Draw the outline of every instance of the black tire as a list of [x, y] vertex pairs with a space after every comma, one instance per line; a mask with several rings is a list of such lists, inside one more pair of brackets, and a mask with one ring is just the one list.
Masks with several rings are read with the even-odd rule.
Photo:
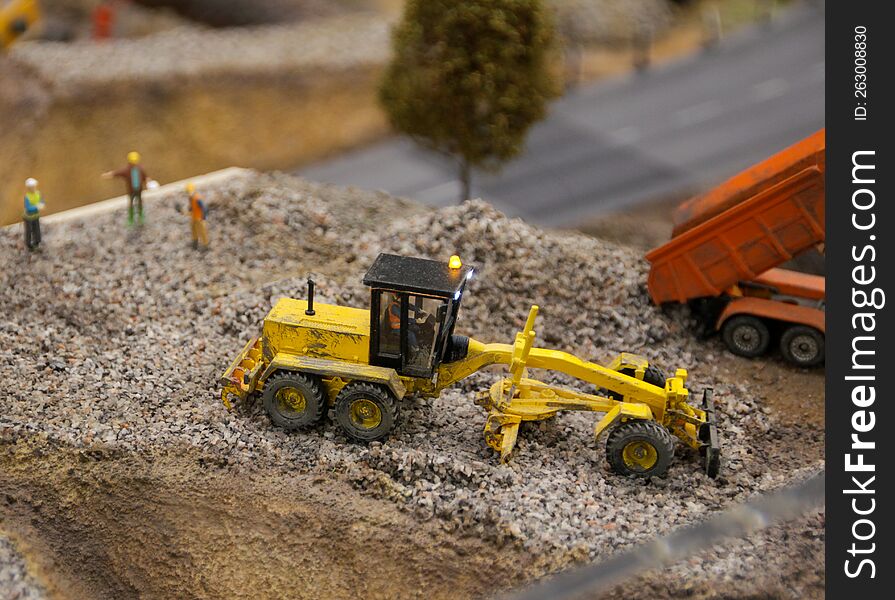
[[785, 359], [792, 364], [801, 367], [813, 367], [823, 362], [825, 357], [825, 339], [823, 334], [815, 328], [799, 325], [790, 327], [781, 335], [780, 348]]
[[625, 422], [613, 428], [607, 437], [606, 450], [607, 460], [614, 471], [622, 475], [641, 477], [664, 476], [673, 458], [674, 452], [674, 440], [669, 431], [656, 422], [639, 419]]
[[263, 406], [273, 424], [288, 430], [296, 430], [317, 424], [326, 415], [327, 407], [323, 386], [317, 377], [302, 373], [283, 370], [275, 372], [265, 380], [262, 394]]
[[347, 436], [357, 441], [366, 442], [382, 440], [388, 436], [394, 428], [398, 417], [397, 401], [389, 390], [383, 386], [362, 382], [354, 382], [347, 385], [340, 391], [336, 399], [334, 414], [335, 418]]
[[722, 327], [722, 337], [726, 345], [731, 352], [739, 356], [753, 358], [763, 355], [767, 350], [770, 343], [770, 333], [766, 324], [759, 318], [748, 315], [738, 315], [727, 320]]
[[[659, 368], [652, 365], [648, 365], [644, 373], [643, 381], [665, 389], [666, 379], [665, 373]], [[623, 398], [621, 393], [600, 388], [597, 393], [622, 402]], [[618, 372], [633, 377], [635, 376], [635, 371], [630, 368], [624, 368]]]

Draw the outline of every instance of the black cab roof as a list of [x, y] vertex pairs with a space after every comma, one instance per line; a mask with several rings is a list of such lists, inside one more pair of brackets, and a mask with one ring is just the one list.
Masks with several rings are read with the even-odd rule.
[[368, 270], [363, 280], [364, 284], [373, 288], [383, 288], [446, 297], [453, 297], [463, 290], [465, 283], [473, 272], [473, 267], [463, 266], [456, 269], [449, 268], [449, 262], [381, 253]]

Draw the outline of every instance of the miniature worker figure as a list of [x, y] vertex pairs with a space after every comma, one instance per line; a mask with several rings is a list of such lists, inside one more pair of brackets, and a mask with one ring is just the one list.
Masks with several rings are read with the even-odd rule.
[[114, 2], [103, 1], [93, 10], [93, 39], [99, 41], [107, 40], [111, 38], [117, 9]]
[[132, 150], [127, 156], [128, 165], [120, 169], [103, 173], [103, 178], [110, 179], [114, 177], [120, 177], [125, 179], [129, 199], [128, 210], [128, 226], [134, 226], [134, 213], [135, 203], [140, 226], [144, 221], [144, 216], [141, 191], [153, 188], [154, 181], [148, 179], [146, 173], [140, 164], [140, 154]]
[[[397, 339], [400, 333], [401, 323], [401, 304], [400, 297], [394, 293], [388, 307], [388, 323], [391, 334]], [[412, 347], [415, 345], [415, 336], [411, 330], [408, 330], [408, 345]]]
[[34, 250], [41, 244], [41, 233], [39, 220], [40, 212], [45, 206], [41, 192], [37, 188], [38, 184], [37, 180], [33, 178], [28, 178], [25, 182], [26, 192], [24, 198], [24, 209], [23, 220], [25, 232], [25, 244], [28, 250]]
[[186, 185], [186, 191], [189, 196], [189, 211], [191, 219], [192, 244], [194, 249], [198, 249], [201, 243], [202, 249], [207, 249], [209, 244], [206, 225], [207, 209], [206, 205], [201, 195], [196, 192], [194, 184], [191, 182]]
[[[408, 306], [408, 324], [407, 331], [408, 349], [412, 352], [416, 351], [419, 347], [418, 338], [419, 325], [416, 319], [427, 315], [424, 311], [411, 303]], [[388, 322], [390, 330], [395, 337], [399, 336], [401, 324], [401, 303], [399, 295], [393, 295], [388, 308]]]

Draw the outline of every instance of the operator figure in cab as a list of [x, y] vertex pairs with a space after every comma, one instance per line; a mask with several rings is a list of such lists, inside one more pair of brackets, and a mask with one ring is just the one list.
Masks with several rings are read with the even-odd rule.
[[[407, 331], [408, 349], [412, 355], [418, 348], [418, 334], [419, 326], [413, 315], [420, 317], [426, 316], [425, 311], [412, 304], [408, 304], [408, 324]], [[399, 339], [401, 324], [401, 298], [396, 294], [391, 294], [392, 298], [389, 304], [388, 311], [388, 321], [390, 330], [395, 339]]]

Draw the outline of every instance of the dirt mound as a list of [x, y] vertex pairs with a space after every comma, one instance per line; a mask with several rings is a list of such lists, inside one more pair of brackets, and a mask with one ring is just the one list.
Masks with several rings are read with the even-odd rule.
[[364, 497], [338, 476], [325, 472], [297, 473], [284, 469], [261, 473], [218, 466], [213, 458], [192, 450], [139, 457], [100, 447], [72, 451], [38, 445], [0, 446], [0, 486], [4, 491], [2, 510], [9, 522], [27, 534], [26, 551], [37, 570], [42, 571], [50, 594], [73, 598], [348, 598], [417, 598], [422, 593], [431, 598], [471, 597], [491, 588], [495, 579], [511, 581], [518, 576], [519, 564], [533, 559], [512, 550], [499, 551], [478, 539], [450, 536], [436, 526], [419, 523], [393, 506]]

